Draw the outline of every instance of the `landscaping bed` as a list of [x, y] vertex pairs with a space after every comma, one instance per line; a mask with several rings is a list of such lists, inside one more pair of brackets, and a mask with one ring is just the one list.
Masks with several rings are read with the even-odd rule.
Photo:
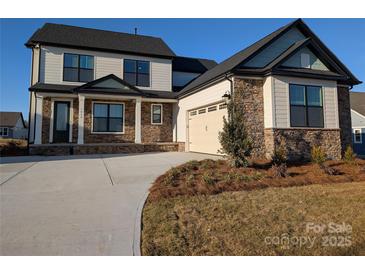
[[325, 165], [336, 170], [337, 175], [327, 175], [319, 165], [311, 163], [301, 164], [288, 164], [287, 173], [287, 177], [283, 178], [276, 177], [273, 170], [270, 162], [264, 160], [251, 163], [247, 168], [235, 168], [230, 166], [227, 161], [223, 160], [212, 161], [214, 160], [192, 161], [171, 169], [156, 180], [150, 190], [149, 201], [156, 201], [162, 198], [169, 198], [184, 195], [191, 196], [205, 194], [216, 194], [227, 191], [234, 191], [260, 189], [270, 187], [288, 187], [315, 184], [324, 184], [359, 181], [365, 181], [365, 160], [357, 159], [352, 163], [348, 164], [342, 161], [327, 161]]
[[27, 155], [27, 140], [15, 139], [9, 139], [1, 138], [0, 141], [0, 156], [4, 157], [5, 156], [20, 156]]

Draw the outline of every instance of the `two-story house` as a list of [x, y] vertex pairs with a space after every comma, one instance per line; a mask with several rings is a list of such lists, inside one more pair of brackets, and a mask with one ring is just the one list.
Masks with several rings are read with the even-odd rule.
[[53, 24], [46, 24], [34, 33], [26, 44], [32, 51], [32, 81], [30, 89], [30, 152], [49, 154], [131, 152], [181, 150], [216, 154], [220, 148], [218, 136], [223, 124], [223, 117], [228, 115], [225, 100], [233, 97], [240, 102], [240, 110], [246, 119], [248, 132], [253, 142], [253, 157], [269, 157], [278, 145], [285, 144], [291, 158], [308, 158], [311, 146], [320, 144], [330, 158], [341, 158], [341, 150], [351, 143], [351, 124], [349, 98], [349, 90], [354, 85], [361, 83], [319, 39], [302, 20], [298, 19], [272, 33], [217, 65], [210, 60], [179, 57], [159, 38]]

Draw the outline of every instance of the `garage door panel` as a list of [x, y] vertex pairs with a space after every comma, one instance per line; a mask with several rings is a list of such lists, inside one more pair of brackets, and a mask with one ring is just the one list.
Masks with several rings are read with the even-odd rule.
[[222, 131], [223, 125], [223, 116], [227, 116], [227, 110], [224, 105], [220, 104], [215, 104], [210, 106], [209, 106], [195, 110], [189, 113], [189, 149], [190, 151], [206, 153], [213, 154], [218, 154], [221, 147], [219, 140], [219, 132]]

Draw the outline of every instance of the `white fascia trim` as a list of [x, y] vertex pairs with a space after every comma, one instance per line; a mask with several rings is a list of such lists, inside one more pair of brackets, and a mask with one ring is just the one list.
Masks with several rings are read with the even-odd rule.
[[[117, 102], [99, 101], [92, 101], [91, 116], [91, 134], [108, 134], [120, 135], [125, 134], [125, 103], [123, 102]], [[123, 114], [122, 112], [123, 118], [123, 124], [122, 131], [120, 132], [95, 132], [93, 128], [93, 111], [95, 102], [97, 105], [98, 103], [103, 104], [114, 104], [123, 105]]]
[[[151, 104], [151, 125], [162, 125], [163, 123], [163, 105], [161, 104]], [[159, 123], [154, 123], [153, 120], [153, 106], [160, 106], [161, 108], [161, 122]]]
[[42, 92], [36, 92], [37, 95], [44, 97], [49, 97], [66, 98], [76, 98], [78, 97], [77, 94], [61, 93]]

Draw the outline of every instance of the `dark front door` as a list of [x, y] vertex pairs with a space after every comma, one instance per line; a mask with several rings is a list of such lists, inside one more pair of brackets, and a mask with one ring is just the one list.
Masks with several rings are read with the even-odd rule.
[[64, 143], [69, 142], [69, 128], [70, 106], [70, 102], [63, 102], [57, 101], [55, 102], [54, 103], [54, 113], [53, 142], [56, 143]]

